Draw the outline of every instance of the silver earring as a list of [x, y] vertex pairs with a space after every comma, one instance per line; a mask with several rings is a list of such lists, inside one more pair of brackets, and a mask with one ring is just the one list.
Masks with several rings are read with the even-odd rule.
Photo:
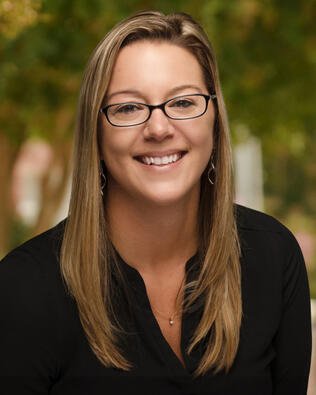
[[100, 173], [101, 181], [101, 192], [100, 190], [102, 197], [103, 195], [103, 189], [105, 188], [107, 181], [105, 174], [104, 175], [102, 164], [101, 167]]
[[[213, 162], [211, 159], [211, 164], [207, 174], [208, 176], [208, 180], [212, 186], [213, 184], [214, 186], [215, 178], [215, 167]], [[212, 180], [211, 176], [213, 172], [213, 178]]]

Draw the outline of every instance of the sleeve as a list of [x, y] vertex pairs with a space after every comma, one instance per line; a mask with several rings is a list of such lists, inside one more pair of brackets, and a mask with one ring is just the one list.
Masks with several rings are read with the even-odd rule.
[[54, 324], [49, 303], [49, 293], [45, 276], [45, 271], [40, 263], [36, 261], [29, 252], [22, 249], [12, 252], [0, 263], [0, 383], [1, 393], [8, 395], [22, 395], [49, 394], [49, 389], [56, 374], [56, 358], [54, 350], [56, 346], [54, 335]]
[[278, 331], [274, 340], [274, 344], [276, 352], [276, 357], [272, 369], [274, 388], [273, 395], [306, 395], [310, 365], [311, 355], [311, 323], [310, 300], [309, 288], [306, 270], [304, 260], [299, 246], [293, 235], [290, 235], [290, 243], [287, 243], [287, 250], [288, 256], [283, 275], [283, 305], [281, 319], [279, 325]]

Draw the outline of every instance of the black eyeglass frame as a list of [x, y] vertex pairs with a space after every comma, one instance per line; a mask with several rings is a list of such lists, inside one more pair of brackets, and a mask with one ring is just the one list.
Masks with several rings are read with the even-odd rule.
[[[207, 95], [203, 94], [189, 94], [185, 95], [177, 96], [157, 105], [152, 105], [144, 103], [139, 102], [135, 102], [129, 101], [131, 102], [116, 103], [108, 105], [98, 110], [105, 115], [107, 120], [112, 126], [119, 127], [128, 127], [141, 125], [149, 120], [151, 116], [153, 110], [157, 108], [161, 109], [165, 115], [167, 117], [174, 120], [184, 120], [197, 118], [202, 116], [207, 111], [208, 105], [210, 99], [214, 100], [217, 98], [216, 94]], [[133, 124], [123, 125], [118, 125], [110, 121], [108, 114], [108, 110], [110, 107], [119, 105], [120, 104], [140, 104], [148, 108], [149, 112], [148, 117], [144, 121]], [[173, 117], [168, 115], [165, 109], [166, 104], [173, 100], [188, 96], [200, 96], [204, 97], [205, 101], [205, 107], [204, 111], [200, 114], [192, 117], [181, 118]]]

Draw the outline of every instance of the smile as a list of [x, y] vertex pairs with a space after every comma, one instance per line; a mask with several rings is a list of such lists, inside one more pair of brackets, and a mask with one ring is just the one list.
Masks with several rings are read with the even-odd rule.
[[146, 156], [136, 157], [135, 159], [147, 165], [164, 166], [169, 164], [174, 163], [181, 159], [185, 153], [186, 152], [179, 152], [174, 154], [160, 157], [152, 157]]

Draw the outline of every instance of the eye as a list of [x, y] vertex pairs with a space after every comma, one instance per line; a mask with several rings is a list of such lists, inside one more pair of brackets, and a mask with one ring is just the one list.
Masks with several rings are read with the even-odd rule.
[[183, 108], [187, 108], [194, 105], [193, 101], [191, 99], [185, 98], [180, 98], [182, 99], [177, 99], [172, 101], [169, 103], [169, 107]]
[[199, 96], [192, 96], [188, 95], [190, 96], [180, 96], [170, 100], [167, 105], [166, 110], [173, 116], [184, 115], [182, 114], [188, 115], [190, 114], [198, 108], [199, 104], [198, 99], [199, 101]]
[[115, 113], [128, 114], [133, 113], [139, 111], [143, 109], [143, 106], [140, 105], [135, 103], [125, 103], [127, 104], [123, 104], [116, 106], [114, 106], [113, 111]]

